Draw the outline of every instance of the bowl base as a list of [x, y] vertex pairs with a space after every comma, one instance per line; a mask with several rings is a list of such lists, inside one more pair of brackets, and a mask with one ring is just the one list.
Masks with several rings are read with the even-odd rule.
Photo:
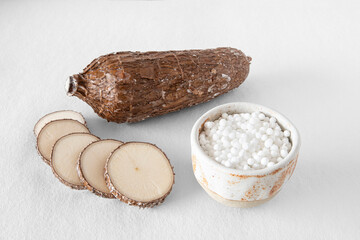
[[222, 204], [230, 207], [241, 208], [249, 208], [257, 206], [267, 202], [277, 195], [277, 193], [276, 193], [272, 196], [266, 199], [260, 200], [248, 201], [232, 200], [226, 199], [217, 194], [211, 190], [209, 189], [201, 183], [200, 184], [202, 187], [213, 199]]

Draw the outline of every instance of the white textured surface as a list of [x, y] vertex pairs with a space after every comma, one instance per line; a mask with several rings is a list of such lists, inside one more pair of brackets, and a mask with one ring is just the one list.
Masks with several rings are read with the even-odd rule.
[[[66, 1], [0, 1], [0, 130], [1, 136], [0, 173], [0, 239], [201, 239], [255, 239], [360, 239], [360, 150], [359, 146], [360, 122], [359, 106], [360, 100], [360, 28], [359, 1], [225, 1], [220, 2], [127, 1]], [[67, 97], [64, 91], [64, 83], [67, 76], [80, 71], [94, 58], [106, 53], [123, 50], [158, 50], [217, 47], [228, 46], [239, 48], [253, 58], [250, 76], [240, 88], [210, 102], [175, 113], [134, 124], [120, 124], [108, 123], [96, 116], [90, 107], [76, 98]], [[297, 169], [282, 191], [270, 202], [252, 209], [234, 209], [222, 206], [210, 198], [197, 183], [192, 173], [189, 136], [192, 125], [200, 115], [214, 106], [232, 101], [249, 101], [271, 107], [285, 114], [298, 128], [303, 139]], [[175, 168], [176, 176], [174, 189], [163, 205], [153, 209], [140, 210], [135, 207], [129, 207], [116, 200], [103, 199], [85, 191], [72, 190], [59, 182], [37, 154], [32, 129], [37, 120], [46, 113], [63, 109], [72, 109], [83, 113], [92, 132], [102, 138], [114, 138], [126, 141], [133, 140], [153, 142], [165, 151]]]

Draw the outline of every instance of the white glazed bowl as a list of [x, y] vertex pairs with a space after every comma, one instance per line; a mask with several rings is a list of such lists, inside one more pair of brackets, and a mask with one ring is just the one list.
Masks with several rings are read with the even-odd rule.
[[[300, 146], [300, 137], [298, 131], [290, 121], [282, 115], [275, 111], [266, 107], [252, 103], [240, 102], [235, 102], [218, 106], [208, 111], [199, 118], [194, 125], [191, 132], [191, 144], [192, 162], [194, 174], [198, 182], [209, 195], [217, 201], [225, 205], [235, 207], [252, 207], [263, 203], [269, 200], [279, 192], [285, 182], [289, 180], [295, 168], [297, 162]], [[265, 115], [275, 117], [279, 125], [291, 132], [290, 140], [292, 147], [287, 157], [273, 166], [258, 170], [247, 170], [247, 171], [228, 168], [220, 164], [206, 155], [199, 143], [199, 134], [203, 129], [205, 121], [218, 119], [222, 113], [250, 113], [256, 111], [262, 111]]]

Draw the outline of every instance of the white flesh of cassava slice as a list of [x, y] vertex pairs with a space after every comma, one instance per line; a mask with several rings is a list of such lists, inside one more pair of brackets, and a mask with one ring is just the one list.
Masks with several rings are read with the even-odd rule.
[[42, 117], [36, 124], [34, 128], [34, 133], [37, 137], [43, 127], [48, 123], [55, 120], [66, 119], [71, 119], [76, 120], [85, 125], [85, 123], [86, 123], [84, 118], [80, 113], [70, 110], [61, 110], [63, 111], [58, 111], [51, 113], [48, 114]]
[[38, 151], [41, 155], [46, 163], [50, 164], [51, 152], [53, 147], [56, 141], [60, 138], [68, 134], [77, 132], [90, 133], [87, 127], [79, 122], [75, 120], [65, 119], [60, 120], [55, 120], [48, 123], [41, 129], [37, 138], [37, 147]]
[[167, 157], [159, 148], [152, 144], [139, 142], [129, 142], [123, 144], [114, 151], [110, 157], [109, 157], [105, 167], [105, 179], [112, 194], [119, 199], [130, 205], [136, 205], [140, 207], [152, 207], [164, 201], [164, 200], [171, 190], [174, 182], [174, 175], [172, 167]]
[[59, 139], [55, 144], [52, 151], [50, 164], [55, 175], [62, 183], [72, 188], [77, 189], [84, 189], [85, 187], [81, 182], [79, 177], [77, 173], [77, 165], [80, 154], [86, 146], [95, 141], [99, 140], [99, 138], [91, 134], [87, 133], [71, 133]]
[[104, 178], [105, 166], [106, 162], [108, 158], [114, 150], [122, 144], [122, 142], [116, 140], [109, 139], [105, 140], [100, 140], [92, 143], [85, 148], [81, 154], [79, 159], [77, 168], [80, 179], [87, 189], [99, 196], [104, 197], [110, 198], [114, 198], [107, 186]]

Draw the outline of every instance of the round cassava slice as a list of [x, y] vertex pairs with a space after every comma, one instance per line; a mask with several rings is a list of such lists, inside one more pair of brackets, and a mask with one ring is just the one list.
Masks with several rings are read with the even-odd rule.
[[84, 133], [90, 133], [87, 127], [79, 122], [75, 120], [67, 119], [63, 119], [61, 120], [55, 120], [48, 123], [42, 128], [38, 135], [37, 140], [37, 148], [44, 161], [48, 164], [50, 163], [52, 149], [56, 141], [60, 138], [68, 134], [73, 133], [79, 132]]
[[162, 203], [170, 192], [174, 183], [174, 175], [173, 168], [165, 154], [159, 148], [152, 144], [140, 142], [129, 142], [123, 144], [114, 151], [108, 159], [105, 168], [105, 179], [108, 187], [114, 196], [124, 202], [130, 205], [135, 205], [141, 208], [152, 207]]
[[86, 133], [72, 133], [62, 137], [55, 143], [52, 151], [50, 164], [53, 172], [56, 177], [64, 184], [74, 189], [85, 189], [84, 183], [81, 183], [80, 179], [77, 173], [77, 164], [80, 154], [84, 148], [93, 142], [94, 142], [100, 139], [92, 134]]
[[77, 167], [79, 177], [81, 181], [85, 186], [88, 190], [94, 193], [99, 196], [109, 198], [114, 198], [107, 186], [104, 178], [105, 166], [106, 162], [108, 158], [114, 150], [120, 146], [123, 142], [115, 140], [109, 139], [104, 140], [100, 140], [92, 143], [85, 148], [80, 155]]
[[72, 119], [78, 121], [83, 124], [86, 125], [86, 122], [84, 118], [80, 113], [70, 110], [60, 110], [62, 111], [58, 111], [50, 113], [42, 117], [36, 124], [34, 128], [34, 133], [37, 137], [43, 127], [48, 123], [55, 120], [66, 119]]

